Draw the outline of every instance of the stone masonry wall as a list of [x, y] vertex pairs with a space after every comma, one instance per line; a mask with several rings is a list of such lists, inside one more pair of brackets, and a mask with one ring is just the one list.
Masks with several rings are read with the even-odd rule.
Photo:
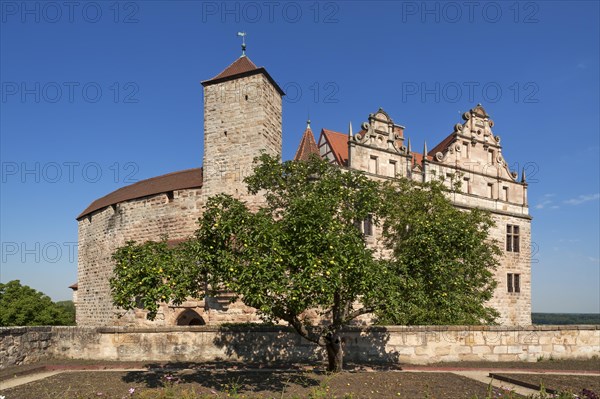
[[[52, 358], [57, 359], [110, 360], [121, 361], [191, 361], [195, 362], [224, 361], [259, 363], [294, 362], [311, 363], [324, 361], [323, 351], [288, 328], [279, 326], [225, 327], [170, 327], [138, 329], [119, 327], [34, 327], [0, 328], [0, 368]], [[435, 326], [350, 328], [343, 332], [345, 359], [356, 363], [423, 364], [450, 361], [536, 361], [540, 359], [589, 359], [600, 354], [600, 325], [592, 326], [530, 326], [521, 328], [496, 326]]]
[[109, 282], [113, 269], [112, 253], [130, 239], [139, 242], [150, 240], [160, 240], [162, 235], [168, 233], [170, 239], [181, 239], [189, 237], [197, 227], [196, 221], [201, 214], [203, 203], [198, 188], [174, 191], [172, 201], [165, 193], [129, 201], [105, 208], [79, 220], [78, 267], [78, 281], [77, 324], [82, 325], [100, 326], [117, 324], [117, 311], [112, 305]]
[[265, 76], [261, 73], [204, 87], [204, 130], [203, 193], [207, 198], [218, 193], [226, 193], [238, 198], [255, 203], [259, 198], [248, 195], [246, 185], [243, 181], [244, 177], [252, 174], [254, 158], [260, 155], [262, 151], [274, 156], [282, 156], [282, 105], [281, 96]]
[[[349, 168], [362, 171], [373, 179], [388, 179], [394, 176], [405, 177], [418, 181], [428, 181], [442, 179], [449, 187], [453, 178], [460, 179], [462, 187], [460, 192], [450, 194], [452, 202], [458, 207], [464, 209], [478, 208], [488, 210], [497, 224], [490, 230], [490, 239], [496, 240], [502, 252], [495, 275], [498, 285], [489, 304], [500, 312], [498, 323], [504, 325], [521, 326], [531, 324], [531, 221], [527, 201], [527, 185], [518, 181], [510, 173], [502, 154], [499, 137], [494, 135], [491, 130], [493, 123], [476, 108], [468, 113], [464, 124], [455, 125], [456, 139], [445, 151], [436, 153], [434, 159], [416, 168], [408, 156], [408, 148], [398, 141], [393, 144], [389, 139], [394, 123], [382, 110], [369, 117], [369, 123], [362, 126], [369, 131], [349, 141]], [[519, 252], [506, 251], [507, 225], [519, 226]], [[520, 279], [520, 292], [508, 292], [507, 274], [518, 274]], [[377, 228], [373, 236], [367, 238], [367, 243], [382, 254], [381, 231]]]
[[0, 328], [0, 369], [14, 365], [34, 363], [43, 359], [47, 358], [50, 352], [50, 347], [53, 327], [10, 327], [6, 328]]

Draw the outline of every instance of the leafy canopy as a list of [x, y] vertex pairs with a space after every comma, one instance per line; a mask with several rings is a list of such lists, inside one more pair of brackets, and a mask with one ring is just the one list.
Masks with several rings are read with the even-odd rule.
[[[237, 294], [244, 303], [257, 309], [262, 318], [268, 321], [285, 320], [307, 339], [322, 344], [324, 335], [336, 331], [361, 314], [374, 313], [381, 323], [414, 324], [475, 324], [493, 321], [498, 312], [484, 305], [491, 297], [494, 287], [493, 270], [500, 252], [496, 244], [487, 238], [493, 222], [489, 214], [478, 210], [459, 210], [448, 200], [448, 191], [441, 182], [421, 183], [400, 179], [383, 184], [354, 171], [345, 171], [315, 157], [305, 162], [281, 161], [263, 154], [252, 176], [246, 179], [249, 191], [265, 198], [261, 205], [252, 207], [225, 194], [209, 198], [194, 236], [177, 247], [170, 247], [166, 241], [138, 244], [131, 242], [114, 252], [115, 273], [111, 281], [114, 303], [125, 309], [142, 308], [148, 310], [150, 320], [156, 316], [160, 302], [182, 303], [187, 297], [200, 297], [221, 288]], [[357, 225], [370, 215], [383, 229], [381, 259], [368, 247]], [[318, 310], [327, 328], [306, 328], [316, 321], [306, 316], [308, 310]]]
[[[357, 172], [345, 172], [316, 158], [306, 162], [283, 162], [265, 155], [251, 177], [246, 180], [250, 192], [254, 194], [261, 192], [265, 195], [265, 203], [258, 212], [252, 213], [246, 205], [230, 197], [218, 196], [210, 200], [196, 236], [197, 243], [207, 243], [217, 251], [211, 261], [211, 268], [222, 280], [229, 289], [239, 294], [246, 305], [257, 308], [264, 319], [270, 321], [285, 320], [308, 339], [318, 342], [319, 336], [311, 336], [305, 326], [312, 321], [305, 317], [306, 310], [319, 309], [330, 325], [329, 331], [338, 329], [360, 314], [369, 313], [386, 286], [382, 277], [386, 271], [367, 246], [355, 222], [379, 213], [379, 184]], [[361, 303], [361, 308], [353, 309], [353, 303]]]
[[193, 242], [185, 242], [175, 248], [168, 245], [166, 236], [159, 242], [150, 241], [140, 244], [130, 241], [124, 246], [117, 249], [113, 256], [116, 263], [113, 276], [109, 281], [112, 288], [113, 303], [120, 308], [127, 310], [139, 308], [148, 310], [147, 318], [153, 319], [157, 316], [160, 302], [168, 302], [180, 304], [189, 297], [199, 298], [204, 295], [206, 270], [205, 263], [194, 257], [191, 252], [191, 247], [196, 247]]
[[0, 282], [0, 326], [29, 326], [52, 325], [75, 325], [74, 311], [70, 311], [66, 306], [55, 303], [47, 296], [40, 292], [32, 288], [25, 285], [21, 285], [19, 280], [14, 280], [4, 284]]
[[496, 242], [488, 238], [494, 223], [489, 213], [479, 209], [463, 210], [453, 205], [447, 197], [456, 193], [457, 187], [447, 188], [440, 180], [422, 184], [406, 180], [399, 180], [384, 186], [385, 210], [383, 232], [385, 245], [392, 253], [389, 259], [389, 265], [395, 276], [400, 276], [398, 289], [388, 298], [393, 306], [380, 313], [381, 322], [392, 324], [415, 325], [433, 324], [440, 325], [467, 325], [493, 322], [498, 315], [497, 311], [485, 304], [493, 295], [496, 284], [493, 272], [497, 265], [501, 252]]

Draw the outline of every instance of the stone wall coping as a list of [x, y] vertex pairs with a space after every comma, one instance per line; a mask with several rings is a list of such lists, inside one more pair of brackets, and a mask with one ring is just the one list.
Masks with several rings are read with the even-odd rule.
[[[137, 327], [115, 326], [108, 327], [48, 326], [0, 327], [0, 336], [15, 335], [20, 335], [30, 332], [40, 332], [67, 331], [71, 330], [96, 332], [101, 334], [144, 333], [191, 332], [293, 332], [292, 327], [275, 325], [245, 325], [188, 326], [148, 327]], [[366, 327], [354, 326], [346, 327], [341, 331], [346, 332], [368, 333], [379, 332], [440, 332], [447, 331], [466, 332], [489, 331], [549, 331], [600, 330], [600, 325], [542, 325], [520, 326], [464, 326], [450, 325], [448, 326], [372, 326]]]
[[[315, 351], [315, 344], [304, 342], [290, 327], [279, 325], [241, 324], [206, 326], [137, 327], [115, 326], [45, 326], [0, 328], [0, 370], [13, 365], [36, 363], [49, 358], [64, 359], [138, 361], [248, 361], [270, 362], [279, 359], [300, 363], [322, 358], [323, 350]], [[560, 359], [591, 358], [599, 354], [598, 337], [600, 333], [600, 325], [488, 326], [352, 326], [341, 332], [346, 337], [352, 361], [421, 364], [436, 362], [464, 360], [513, 361], [534, 361], [545, 356]]]
[[20, 335], [24, 334], [28, 332], [51, 332], [55, 326], [11, 326], [9, 327], [0, 327], [0, 336], [13, 335]]
[[[96, 332], [103, 334], [132, 333], [157, 333], [180, 332], [293, 332], [292, 327], [276, 325], [250, 325], [246, 324], [234, 325], [194, 326], [141, 327], [113, 326], [107, 327], [75, 326], [6, 327], [0, 327], [0, 335], [20, 334], [37, 331], [42, 332], [74, 330]], [[541, 325], [519, 326], [490, 326], [486, 325], [466, 326], [453, 325], [443, 326], [438, 326], [351, 326], [343, 328], [344, 332], [370, 333], [375, 332], [439, 332], [448, 331], [465, 332], [488, 331], [557, 331], [590, 330], [600, 330], [600, 325]]]

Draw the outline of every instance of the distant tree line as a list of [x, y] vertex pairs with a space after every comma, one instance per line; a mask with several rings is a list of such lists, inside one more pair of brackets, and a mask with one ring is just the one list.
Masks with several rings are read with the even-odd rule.
[[600, 313], [532, 313], [532, 324], [551, 325], [596, 325], [600, 324]]
[[25, 285], [21, 285], [19, 280], [14, 280], [4, 284], [0, 282], [0, 327], [13, 326], [67, 325], [75, 325], [75, 308], [72, 301], [64, 301], [54, 302], [45, 294]]

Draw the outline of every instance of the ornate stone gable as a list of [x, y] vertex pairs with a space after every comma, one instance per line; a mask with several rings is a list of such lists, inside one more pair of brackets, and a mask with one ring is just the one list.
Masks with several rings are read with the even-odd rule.
[[395, 124], [391, 118], [383, 109], [380, 108], [375, 114], [370, 114], [368, 118], [368, 122], [363, 122], [361, 126], [362, 130], [355, 135], [349, 134], [350, 141], [366, 146], [399, 154], [408, 155], [408, 149], [404, 144], [404, 127]]
[[511, 172], [502, 154], [502, 148], [500, 144], [501, 137], [492, 133], [493, 121], [482, 106], [479, 104], [474, 108], [462, 115], [464, 123], [457, 123], [449, 136], [428, 153], [435, 162], [456, 167], [490, 176], [496, 177], [517, 183], [517, 172]]

